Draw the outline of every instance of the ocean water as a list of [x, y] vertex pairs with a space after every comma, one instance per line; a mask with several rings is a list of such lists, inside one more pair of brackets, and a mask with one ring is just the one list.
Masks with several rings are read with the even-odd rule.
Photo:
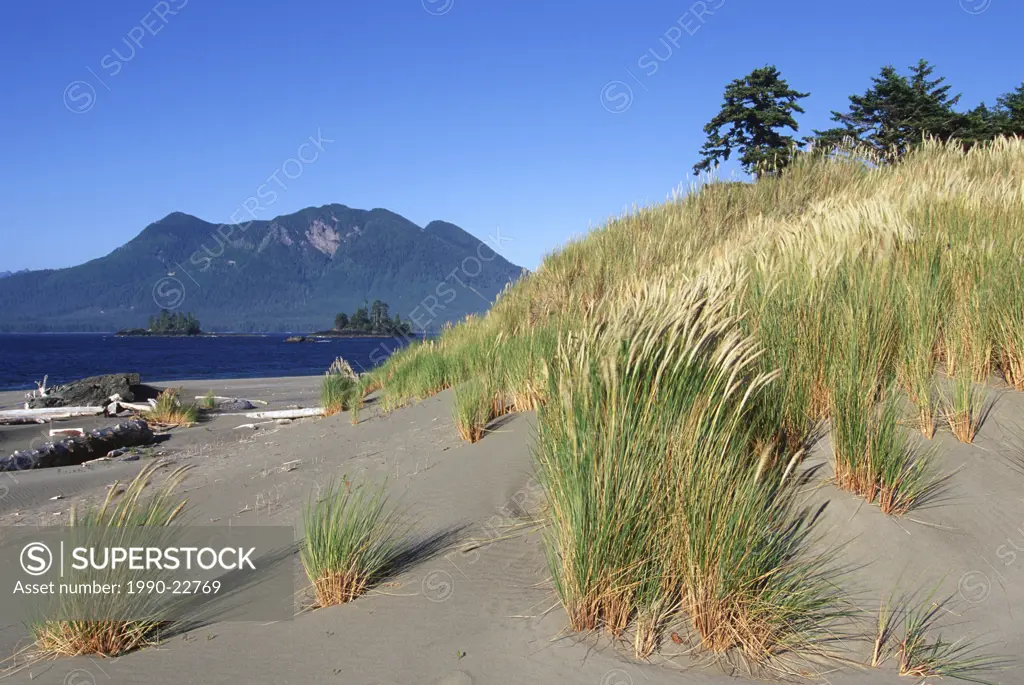
[[344, 357], [358, 372], [373, 368], [402, 346], [402, 342], [392, 338], [363, 338], [333, 339], [310, 343], [284, 343], [286, 335], [195, 337], [117, 337], [111, 334], [0, 334], [0, 390], [30, 389], [47, 374], [51, 385], [103, 373], [136, 372], [141, 373], [143, 382], [188, 379], [217, 379], [315, 375], [325, 372], [336, 356]]

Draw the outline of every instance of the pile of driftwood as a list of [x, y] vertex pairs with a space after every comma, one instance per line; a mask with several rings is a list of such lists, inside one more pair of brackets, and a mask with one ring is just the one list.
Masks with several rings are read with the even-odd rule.
[[[37, 389], [27, 395], [24, 409], [0, 410], [0, 425], [39, 424], [90, 416], [137, 417], [110, 427], [87, 431], [80, 429], [55, 429], [50, 431], [50, 438], [66, 437], [48, 442], [39, 448], [18, 451], [7, 457], [0, 457], [0, 472], [81, 464], [104, 456], [114, 450], [144, 445], [154, 441], [153, 430], [144, 418], [157, 402], [152, 397], [137, 402], [139, 392], [155, 393], [157, 389], [141, 385], [139, 374], [109, 374], [85, 379], [62, 386], [48, 386], [46, 377], [37, 384]], [[207, 395], [197, 396], [196, 400], [213, 400], [218, 411], [243, 410], [241, 414], [226, 413], [221, 415], [241, 415], [254, 419], [281, 420], [323, 416], [326, 411], [321, 407], [304, 408], [296, 407], [282, 410], [246, 411], [256, 409], [254, 403], [266, 405], [265, 401]], [[334, 373], [346, 372], [357, 376], [341, 358], [331, 368]], [[89, 404], [74, 404], [75, 400]]]
[[104, 455], [115, 449], [147, 444], [153, 441], [154, 435], [148, 424], [139, 418], [108, 427], [89, 431], [79, 436], [68, 437], [62, 440], [48, 442], [37, 448], [17, 451], [7, 458], [0, 458], [0, 472], [77, 465], [95, 458], [97, 454]]

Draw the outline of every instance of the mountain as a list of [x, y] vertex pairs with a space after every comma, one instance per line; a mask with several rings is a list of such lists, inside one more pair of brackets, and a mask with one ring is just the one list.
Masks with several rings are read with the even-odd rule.
[[24, 269], [16, 272], [12, 271], [0, 271], [0, 279], [6, 278], [19, 273], [24, 273], [28, 272], [28, 269]]
[[71, 268], [22, 272], [0, 279], [0, 331], [63, 331], [108, 330], [145, 325], [148, 317], [163, 308], [194, 313], [206, 331], [305, 331], [329, 328], [337, 312], [349, 312], [377, 298], [389, 303], [391, 312], [413, 321], [413, 330], [439, 330], [443, 324], [487, 309], [501, 290], [524, 271], [496, 253], [503, 238], [499, 235], [485, 243], [457, 226], [436, 220], [423, 228], [386, 209], [361, 210], [333, 204], [263, 221], [231, 225], [212, 224], [183, 213], [174, 213], [146, 227], [137, 237], [105, 256]]

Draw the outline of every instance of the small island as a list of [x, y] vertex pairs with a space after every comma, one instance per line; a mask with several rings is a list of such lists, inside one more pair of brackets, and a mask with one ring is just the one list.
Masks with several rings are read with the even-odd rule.
[[147, 329], [140, 328], [124, 329], [117, 331], [116, 335], [121, 336], [192, 336], [201, 335], [202, 331], [198, 320], [191, 312], [187, 313], [176, 312], [170, 313], [167, 309], [162, 309], [159, 315], [149, 317]]
[[307, 335], [298, 335], [287, 338], [285, 342], [312, 342], [319, 338], [374, 337], [394, 336], [406, 338], [413, 336], [410, 322], [402, 320], [399, 315], [390, 316], [388, 303], [376, 299], [372, 304], [358, 308], [350, 315], [344, 312], [336, 314], [333, 329], [320, 331]]

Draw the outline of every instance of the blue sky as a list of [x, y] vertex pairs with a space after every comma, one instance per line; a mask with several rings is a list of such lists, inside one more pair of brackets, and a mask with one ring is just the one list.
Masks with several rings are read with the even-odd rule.
[[611, 2], [604, 0], [316, 0], [305, 2], [254, 0], [106, 0], [102, 2], [6, 2], [0, 10], [0, 54], [4, 56], [3, 176], [4, 218], [0, 270], [69, 266], [104, 255], [168, 213], [179, 210], [222, 223], [277, 172], [277, 198], [258, 215], [267, 219], [309, 206], [336, 202], [359, 208], [387, 207], [422, 225], [437, 218], [451, 221], [484, 238], [500, 229], [508, 258], [533, 269], [544, 254], [631, 206], [660, 201], [687, 177], [726, 82], [768, 62], [777, 65], [793, 87], [811, 92], [800, 133], [827, 123], [829, 109], [840, 108], [887, 62], [905, 68], [922, 56], [933, 61], [970, 106], [1011, 90], [1024, 78], [1019, 50], [1024, 4], [1016, 0], [903, 0], [896, 2], [849, 2], [736, 0]]

